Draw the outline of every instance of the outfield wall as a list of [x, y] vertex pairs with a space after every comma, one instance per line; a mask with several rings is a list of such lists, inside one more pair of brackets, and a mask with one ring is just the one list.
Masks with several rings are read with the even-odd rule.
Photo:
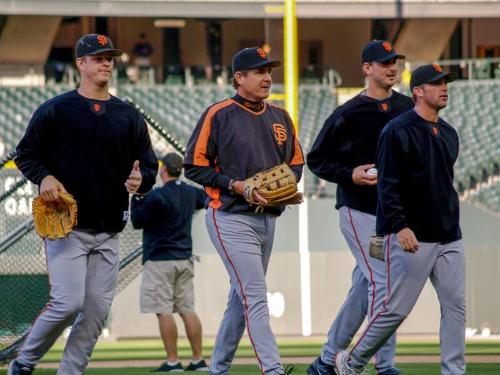
[[[311, 310], [312, 334], [319, 335], [325, 334], [342, 303], [350, 286], [350, 277], [354, 262], [338, 227], [338, 215], [330, 199], [309, 200], [309, 235], [311, 282]], [[494, 332], [500, 331], [500, 317], [497, 313], [500, 309], [500, 276], [498, 272], [500, 260], [500, 219], [467, 204], [462, 204], [462, 226], [467, 257], [467, 326], [479, 329], [489, 326]], [[271, 326], [277, 335], [300, 335], [302, 331], [301, 319], [300, 268], [298, 248], [298, 208], [287, 209], [278, 222], [273, 253], [268, 272], [268, 287], [273, 303], [272, 314], [283, 314], [279, 317], [271, 316]], [[195, 288], [196, 292], [196, 308], [203, 324], [204, 335], [214, 336], [224, 312], [229, 282], [220, 260], [209, 240], [204, 223], [204, 211], [196, 216], [193, 225], [194, 250], [203, 259], [196, 266]], [[110, 324], [111, 334], [117, 338], [158, 337], [156, 318], [151, 314], [139, 314], [139, 277], [134, 282], [116, 297], [111, 314]], [[433, 287], [428, 283], [412, 313], [398, 332], [408, 334], [437, 334], [439, 329], [440, 311]], [[283, 301], [280, 295], [284, 298], [284, 312], [281, 308]], [[184, 332], [180, 324], [180, 335]]]

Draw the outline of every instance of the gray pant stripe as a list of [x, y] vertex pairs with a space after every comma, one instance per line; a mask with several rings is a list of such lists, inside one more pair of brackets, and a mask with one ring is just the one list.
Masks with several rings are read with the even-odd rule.
[[363, 248], [359, 239], [358, 233], [354, 224], [352, 216], [351, 210], [352, 209], [348, 208], [350, 223], [352, 227], [356, 240], [357, 243], [366, 265], [368, 270], [370, 274], [370, 283], [371, 283], [373, 287], [372, 294], [372, 302], [370, 307], [371, 313], [372, 317], [373, 316], [374, 310], [374, 306], [376, 294], [376, 284], [374, 280], [373, 273], [373, 272], [368, 261], [366, 257], [366, 254]]
[[281, 365], [278, 348], [275, 337], [270, 326], [270, 318], [267, 299], [266, 273], [272, 249], [276, 218], [266, 214], [236, 213], [229, 213], [209, 208], [206, 215], [206, 224], [211, 241], [220, 257], [230, 278], [230, 287], [226, 309], [219, 327], [212, 355], [210, 367], [210, 375], [228, 375], [230, 367], [239, 343], [245, 330], [250, 325], [252, 347], [258, 356], [259, 372], [266, 375], [282, 375], [284, 371]]
[[[344, 302], [329, 330], [327, 337], [327, 341], [323, 347], [321, 358], [326, 363], [334, 363], [335, 356], [339, 351], [347, 350], [354, 337], [367, 317], [369, 322], [382, 310], [386, 295], [387, 273], [387, 264], [368, 255], [368, 249], [371, 236], [375, 234], [375, 216], [344, 206], [339, 209], [340, 219], [339, 223], [341, 231], [351, 251], [356, 263], [352, 273], [352, 285]], [[394, 366], [394, 358], [396, 339], [395, 334], [390, 337], [386, 343], [375, 355], [375, 364], [377, 372], [383, 372]]]
[[255, 346], [251, 333], [250, 327], [250, 323], [248, 317], [248, 309], [247, 298], [244, 292], [244, 289], [238, 272], [234, 264], [229, 256], [223, 241], [221, 237], [220, 233], [215, 216], [216, 210], [212, 210], [212, 216], [219, 241], [224, 252], [226, 257], [231, 265], [234, 271], [237, 278], [241, 293], [243, 297], [244, 302], [245, 318], [247, 326], [248, 335], [253, 348], [255, 354], [258, 361], [261, 372], [264, 375], [263, 367]]
[[68, 325], [72, 324], [72, 329], [65, 346], [62, 359], [58, 371], [59, 375], [82, 375], [86, 368], [92, 352], [110, 308], [118, 275], [119, 257], [119, 235], [108, 233], [91, 233], [78, 229], [71, 232], [66, 238], [45, 242], [45, 246], [50, 288], [49, 302], [35, 321], [23, 345], [19, 350], [17, 360], [23, 365], [34, 367]]
[[465, 258], [462, 240], [446, 243], [429, 243], [421, 242], [418, 251], [414, 253], [406, 252], [401, 246], [395, 234], [386, 236], [387, 292], [382, 308], [378, 311], [377, 315], [370, 323], [357, 343], [350, 352], [349, 357], [352, 365], [357, 368], [365, 366], [377, 351], [395, 331], [411, 312], [421, 293], [426, 283], [430, 279], [437, 294], [441, 309], [440, 337], [441, 359], [441, 375], [460, 375], [466, 373], [465, 355]]
[[390, 295], [390, 235], [387, 241], [386, 251], [387, 279], [387, 290], [384, 302], [380, 310], [374, 318], [369, 323], [365, 329], [362, 335], [357, 342], [349, 352], [348, 360], [350, 360], [350, 356], [352, 352], [356, 349], [365, 337], [370, 328], [375, 322], [378, 318], [379, 319], [382, 313], [387, 311], [386, 303]]

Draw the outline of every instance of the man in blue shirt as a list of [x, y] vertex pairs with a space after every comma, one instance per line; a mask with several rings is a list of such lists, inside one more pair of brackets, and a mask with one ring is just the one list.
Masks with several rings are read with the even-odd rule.
[[162, 159], [163, 165], [159, 172], [164, 185], [146, 195], [135, 195], [132, 200], [131, 216], [134, 227], [143, 230], [143, 259], [144, 269], [141, 288], [140, 304], [142, 313], [155, 313], [159, 321], [160, 332], [167, 354], [167, 361], [154, 371], [166, 372], [183, 371], [177, 352], [177, 329], [173, 313], [179, 313], [184, 323], [187, 335], [191, 345], [193, 356], [191, 363], [186, 367], [186, 371], [208, 371], [208, 367], [202, 357], [202, 329], [200, 321], [194, 310], [194, 295], [191, 227], [193, 214], [196, 210], [204, 208], [207, 197], [204, 191], [191, 186], [179, 180], [183, 159], [175, 153], [169, 153]]

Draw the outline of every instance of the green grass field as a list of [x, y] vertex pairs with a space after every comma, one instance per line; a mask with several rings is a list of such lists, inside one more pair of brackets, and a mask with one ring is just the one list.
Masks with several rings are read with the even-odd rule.
[[[87, 375], [143, 375], [148, 373], [152, 368], [121, 368], [117, 369], [101, 368], [88, 369], [85, 373]], [[398, 366], [403, 370], [405, 375], [440, 375], [439, 364], [402, 364]], [[492, 375], [500, 373], [500, 364], [469, 364], [467, 371], [467, 375]], [[230, 374], [238, 374], [259, 375], [260, 373], [256, 365], [234, 365]], [[34, 374], [37, 375], [55, 375], [57, 370], [37, 369]], [[305, 374], [307, 365], [297, 365], [293, 374]], [[184, 372], [187, 374], [201, 374], [198, 372]], [[5, 375], [6, 370], [0, 370], [0, 375]], [[371, 368], [369, 374], [375, 374]]]
[[[158, 365], [165, 360], [165, 354], [160, 340], [136, 340], [132, 341], [101, 342], [97, 345], [92, 357], [92, 362], [105, 361], [153, 360], [158, 361]], [[280, 353], [288, 363], [294, 363], [293, 358], [317, 356], [322, 346], [322, 339], [280, 339]], [[422, 362], [426, 361], [425, 355], [439, 355], [439, 346], [437, 342], [417, 341], [406, 341], [400, 340], [397, 347], [397, 355], [413, 355], [422, 356]], [[122, 368], [91, 368], [85, 372], [89, 375], [136, 375], [149, 373], [154, 367], [131, 368], [129, 363], [124, 363]], [[467, 343], [467, 355], [500, 355], [500, 341], [473, 341]], [[440, 375], [439, 363], [402, 363], [397, 365], [408, 375]], [[478, 375], [487, 375], [500, 374], [500, 363], [469, 363], [467, 374]], [[257, 365], [234, 365], [230, 374], [242, 374], [255, 375], [260, 374]], [[43, 358], [42, 362], [56, 362], [60, 360], [64, 344], [56, 344], [47, 355]], [[243, 341], [238, 350], [237, 357], [242, 358], [254, 358], [254, 353], [248, 341]], [[191, 355], [187, 341], [179, 340], [179, 353], [186, 365]], [[57, 370], [47, 369], [37, 369], [34, 375], [55, 375]], [[209, 358], [214, 342], [207, 340], [204, 349], [205, 358]], [[305, 374], [307, 365], [301, 364], [295, 364], [295, 374]], [[369, 374], [374, 374], [373, 368], [369, 367]], [[5, 370], [0, 370], [0, 375], [5, 375]]]
[[[92, 356], [92, 361], [142, 360], [161, 360], [165, 358], [164, 350], [160, 340], [133, 340], [129, 341], [107, 342], [99, 342]], [[283, 339], [279, 340], [280, 351], [281, 357], [315, 357], [320, 353], [323, 343], [322, 339]], [[438, 342], [422, 341], [407, 341], [399, 340], [397, 348], [397, 355], [439, 355], [440, 351]], [[473, 341], [467, 343], [466, 350], [468, 355], [500, 355], [500, 341]], [[41, 362], [52, 362], [59, 361], [62, 355], [63, 344], [56, 344]], [[254, 352], [247, 340], [242, 340], [238, 350], [236, 356], [242, 358], [254, 357]], [[187, 340], [179, 340], [179, 354], [182, 359], [189, 359], [191, 354]], [[209, 357], [212, 350], [213, 342], [206, 340], [204, 344], [204, 356]]]

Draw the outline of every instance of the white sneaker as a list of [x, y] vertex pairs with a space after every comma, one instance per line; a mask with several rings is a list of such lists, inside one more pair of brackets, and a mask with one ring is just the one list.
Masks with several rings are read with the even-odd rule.
[[338, 375], [367, 375], [363, 368], [359, 369], [352, 368], [348, 363], [348, 359], [349, 355], [348, 351], [340, 351], [342, 352], [338, 352], [335, 358], [335, 364], [336, 370]]

